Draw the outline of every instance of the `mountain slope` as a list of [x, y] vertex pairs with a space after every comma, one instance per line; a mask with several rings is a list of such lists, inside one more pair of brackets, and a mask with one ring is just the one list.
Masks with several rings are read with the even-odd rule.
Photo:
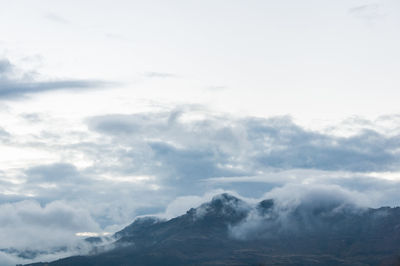
[[190, 209], [186, 214], [167, 221], [149, 217], [137, 219], [132, 224], [115, 234], [114, 248], [106, 252], [89, 256], [70, 257], [49, 263], [39, 263], [30, 265], [72, 266], [95, 265], [253, 265], [399, 265], [397, 258], [400, 253], [400, 208], [361, 209], [348, 204], [336, 203], [299, 204], [295, 206], [284, 206], [277, 204], [272, 200], [265, 200], [254, 206], [228, 194], [222, 194], [213, 198], [211, 202], [202, 205], [195, 209]]

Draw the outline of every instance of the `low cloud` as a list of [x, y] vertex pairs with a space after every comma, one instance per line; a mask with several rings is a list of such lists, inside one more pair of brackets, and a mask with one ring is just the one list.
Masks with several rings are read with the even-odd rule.
[[310, 208], [317, 208], [321, 206], [339, 206], [343, 204], [351, 204], [359, 206], [370, 206], [373, 199], [362, 193], [343, 188], [337, 185], [307, 185], [303, 184], [301, 185], [289, 184], [274, 189], [266, 193], [262, 198], [270, 198], [274, 199], [280, 208], [295, 208], [304, 205]]
[[276, 188], [265, 194], [262, 198], [266, 199], [249, 210], [249, 214], [244, 221], [236, 225], [230, 226], [230, 232], [234, 238], [243, 239], [274, 238], [284, 235], [300, 235], [319, 230], [326, 232], [329, 225], [329, 218], [341, 214], [351, 213], [356, 214], [363, 212], [372, 199], [368, 195], [333, 185], [293, 185], [289, 184], [279, 188]]
[[168, 204], [163, 213], [153, 215], [161, 218], [170, 219], [184, 214], [192, 208], [197, 208], [203, 203], [211, 201], [213, 197], [224, 193], [228, 193], [236, 196], [242, 198], [240, 195], [233, 191], [229, 191], [220, 189], [217, 189], [208, 191], [202, 195], [197, 195], [181, 196], [176, 198]]
[[0, 204], [0, 220], [2, 240], [0, 243], [1, 248], [27, 248], [34, 247], [39, 249], [43, 249], [56, 246], [63, 246], [75, 240], [75, 233], [85, 231], [99, 231], [99, 226], [85, 210], [71, 206], [64, 202], [60, 201], [56, 201], [43, 206], [35, 201], [29, 200], [13, 203]]
[[17, 263], [27, 263], [33, 260], [48, 259], [53, 259], [74, 254], [87, 253], [91, 247], [79, 238], [74, 235], [78, 232], [87, 231], [99, 232], [100, 228], [87, 211], [76, 206], [72, 206], [62, 201], [56, 201], [42, 206], [38, 202], [31, 200], [20, 201], [20, 202], [0, 204], [0, 265], [14, 265]]

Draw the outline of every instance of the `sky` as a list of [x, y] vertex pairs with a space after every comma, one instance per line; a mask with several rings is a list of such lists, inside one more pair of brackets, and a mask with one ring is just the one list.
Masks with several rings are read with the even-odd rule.
[[371, 207], [400, 205], [400, 108], [400, 96], [400, 2], [395, 0], [368, 1], [364, 0], [307, 0], [303, 1], [239, 0], [100, 1], [0, 0], [0, 262], [5, 265], [22, 261], [4, 249], [26, 250], [32, 247], [49, 252], [42, 259], [64, 256], [50, 251], [67, 244], [75, 248], [81, 236], [116, 232], [140, 215], [157, 214], [166, 218], [174, 217], [222, 192], [229, 192], [251, 200], [284, 195], [294, 196], [318, 190], [346, 195], [359, 205]]

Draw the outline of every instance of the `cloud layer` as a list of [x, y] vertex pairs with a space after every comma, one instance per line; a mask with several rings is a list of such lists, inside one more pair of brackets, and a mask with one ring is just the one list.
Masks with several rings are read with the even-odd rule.
[[[220, 176], [231, 176], [252, 175], [259, 171], [270, 169], [313, 169], [335, 171], [368, 172], [375, 172], [399, 170], [400, 164], [398, 149], [400, 145], [400, 135], [387, 136], [370, 129], [362, 130], [350, 137], [340, 137], [330, 134], [307, 130], [297, 125], [288, 117], [276, 117], [267, 119], [251, 118], [236, 119], [227, 117], [210, 117], [196, 121], [183, 122], [188, 114], [177, 112], [166, 112], [129, 115], [112, 115], [93, 117], [87, 121], [92, 130], [109, 137], [118, 144], [131, 145], [138, 140], [147, 149], [154, 160], [165, 166], [178, 178], [206, 178]], [[126, 154], [131, 157], [135, 154]]]

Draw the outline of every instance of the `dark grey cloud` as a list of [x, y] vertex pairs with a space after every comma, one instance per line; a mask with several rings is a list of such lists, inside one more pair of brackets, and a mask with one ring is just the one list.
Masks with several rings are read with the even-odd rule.
[[80, 173], [74, 165], [65, 163], [55, 163], [55, 164], [35, 166], [30, 168], [25, 171], [26, 176], [28, 176], [28, 182], [40, 182], [61, 183], [71, 182], [75, 181], [81, 177]]
[[7, 73], [11, 71], [13, 67], [9, 61], [7, 60], [2, 59], [1, 61], [0, 59], [0, 78], [3, 78]]
[[236, 153], [239, 149], [240, 143], [237, 143], [234, 135], [238, 132], [232, 132], [229, 126], [225, 126], [216, 120], [209, 120], [191, 124], [182, 123], [179, 118], [183, 113], [179, 111], [131, 115], [115, 115], [96, 117], [88, 120], [88, 124], [91, 129], [113, 138], [112, 142], [117, 141], [113, 144], [110, 152], [114, 158], [118, 158], [118, 163], [115, 167], [119, 172], [124, 169], [128, 172], [133, 172], [140, 174], [154, 175], [168, 184], [175, 182], [179, 183], [178, 188], [185, 184], [190, 185], [201, 179], [218, 176], [242, 175], [247, 173], [247, 170], [236, 169], [226, 164], [232, 164], [238, 157]]
[[152, 142], [148, 143], [152, 151], [154, 160], [161, 163], [160, 171], [163, 171], [171, 176], [176, 177], [177, 181], [182, 185], [187, 182], [192, 185], [192, 180], [196, 180], [211, 176], [215, 177], [224, 176], [235, 176], [244, 174], [236, 170], [218, 166], [218, 164], [224, 164], [229, 162], [229, 154], [223, 154], [219, 149], [213, 150], [208, 148], [202, 149], [178, 148], [163, 142]]
[[300, 134], [288, 140], [283, 141], [284, 148], [280, 150], [275, 150], [268, 153], [260, 153], [257, 157], [257, 161], [262, 164], [274, 167], [287, 169], [294, 168], [309, 168], [327, 170], [342, 170], [363, 172], [376, 171], [388, 171], [398, 169], [399, 165], [399, 161], [397, 153], [393, 153], [394, 147], [398, 147], [399, 143], [399, 137], [387, 138], [375, 132], [364, 132], [357, 136], [346, 138], [335, 138], [317, 134], [313, 136], [304, 132], [296, 132]]
[[399, 168], [399, 162], [396, 149], [400, 144], [400, 136], [385, 136], [372, 130], [365, 130], [358, 133], [357, 135], [349, 137], [340, 137], [306, 130], [295, 124], [287, 118], [282, 119], [257, 120], [251, 119], [247, 121], [247, 130], [250, 137], [263, 148], [264, 145], [264, 151], [258, 151], [254, 158], [258, 164], [285, 169], [297, 168], [310, 169], [333, 170], [342, 170], [358, 172], [379, 171], [387, 171]]
[[99, 81], [75, 80], [52, 81], [40, 82], [32, 81], [34, 82], [17, 82], [8, 80], [6, 81], [1, 81], [0, 88], [0, 98], [15, 98], [31, 94], [35, 94], [43, 92], [61, 90], [75, 90], [77, 91], [92, 88], [101, 87], [106, 85], [106, 83]]
[[0, 59], [0, 99], [11, 99], [20, 98], [28, 95], [51, 91], [63, 90], [78, 91], [109, 86], [115, 83], [96, 80], [79, 80], [71, 79], [59, 80], [37, 81], [31, 73], [17, 73], [16, 67], [6, 59]]

